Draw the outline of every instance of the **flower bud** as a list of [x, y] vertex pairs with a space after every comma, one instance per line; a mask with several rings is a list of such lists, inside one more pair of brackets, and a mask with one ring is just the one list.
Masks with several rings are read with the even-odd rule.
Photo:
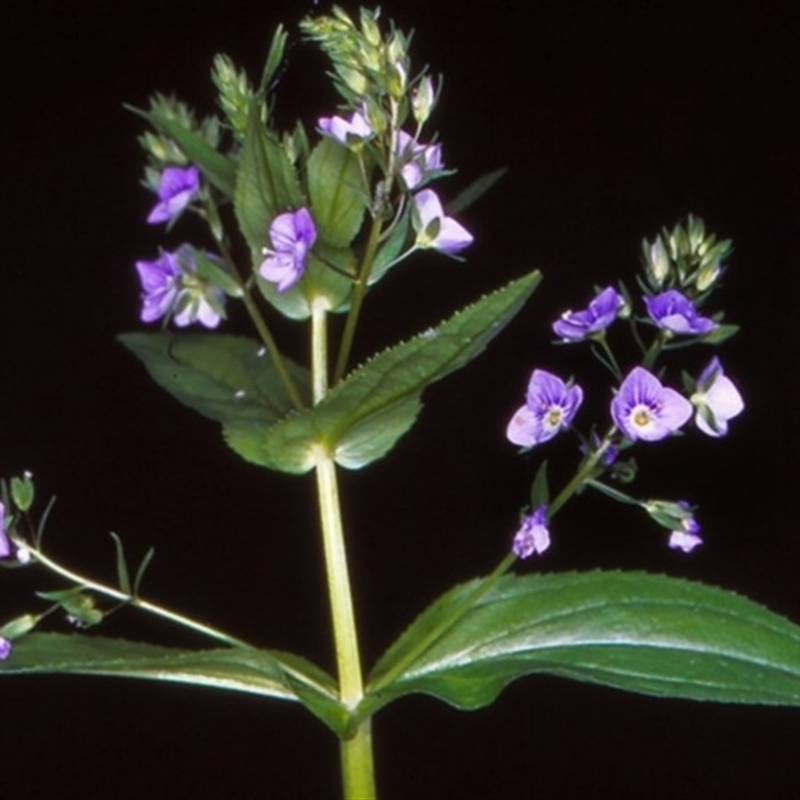
[[414, 118], [418, 125], [423, 125], [429, 117], [434, 105], [435, 97], [435, 92], [432, 80], [429, 75], [421, 80], [412, 94], [411, 103]]

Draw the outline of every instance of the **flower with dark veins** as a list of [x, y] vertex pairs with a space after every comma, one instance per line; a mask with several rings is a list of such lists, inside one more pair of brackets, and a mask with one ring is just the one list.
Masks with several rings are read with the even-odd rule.
[[727, 433], [729, 420], [741, 413], [744, 408], [744, 402], [737, 388], [724, 372], [719, 360], [715, 355], [701, 374], [697, 382], [697, 391], [689, 398], [696, 409], [694, 422], [702, 432], [713, 437], [721, 437]]
[[528, 384], [525, 405], [519, 408], [507, 426], [507, 437], [512, 443], [525, 447], [531, 447], [551, 439], [560, 431], [570, 425], [583, 399], [583, 391], [579, 385], [567, 385], [560, 378], [543, 370], [535, 369]]
[[512, 544], [512, 552], [521, 559], [525, 559], [536, 553], [541, 555], [550, 547], [550, 534], [547, 525], [547, 509], [545, 505], [541, 505], [534, 513], [524, 517], [520, 528], [515, 535]]
[[624, 299], [613, 287], [609, 286], [599, 292], [586, 309], [575, 312], [570, 310], [564, 313], [552, 326], [554, 333], [564, 341], [579, 341], [604, 330], [614, 322], [624, 305]]
[[424, 181], [429, 174], [443, 169], [443, 164], [440, 144], [428, 145], [417, 142], [414, 138], [404, 131], [399, 131], [397, 141], [397, 154], [401, 165], [400, 174], [408, 189], [412, 190]]
[[717, 323], [710, 319], [699, 315], [693, 303], [680, 292], [675, 289], [671, 289], [652, 297], [645, 297], [648, 314], [658, 327], [673, 333], [692, 335], [702, 335], [718, 328]]
[[199, 169], [193, 165], [186, 168], [174, 167], [168, 167], [163, 170], [157, 191], [159, 201], [149, 214], [147, 222], [151, 224], [157, 224], [170, 221], [176, 217], [184, 210], [199, 191], [200, 181]]
[[273, 248], [263, 248], [263, 253], [266, 257], [259, 268], [259, 274], [266, 280], [277, 284], [277, 292], [283, 293], [297, 283], [303, 275], [306, 265], [307, 255], [316, 240], [316, 228], [308, 209], [302, 207], [296, 211], [280, 214], [272, 221], [269, 232]]
[[676, 391], [662, 385], [656, 377], [642, 367], [635, 367], [624, 380], [611, 404], [611, 414], [617, 427], [631, 440], [658, 441], [668, 436], [683, 426], [692, 415], [692, 404]]

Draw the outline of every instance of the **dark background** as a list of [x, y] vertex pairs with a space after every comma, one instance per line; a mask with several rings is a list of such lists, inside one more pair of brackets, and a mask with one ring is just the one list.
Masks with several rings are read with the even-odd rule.
[[[415, 30], [414, 63], [446, 74], [445, 92], [436, 117], [447, 164], [461, 171], [439, 190], [451, 196], [477, 174], [507, 163], [510, 174], [462, 219], [477, 237], [465, 265], [426, 255], [386, 279], [367, 304], [360, 356], [422, 329], [482, 293], [536, 266], [546, 278], [526, 309], [478, 362], [428, 392], [421, 420], [388, 458], [362, 473], [343, 475], [343, 491], [365, 661], [371, 664], [419, 610], [450, 585], [490, 569], [505, 552], [537, 461], [518, 457], [502, 435], [534, 365], [577, 376], [602, 412], [609, 390], [601, 372], [580, 348], [550, 348], [549, 322], [565, 309], [583, 305], [597, 286], [624, 277], [632, 286], [641, 240], [692, 211], [737, 246], [716, 305], [744, 327], [722, 356], [749, 404], [726, 439], [710, 441], [692, 431], [685, 439], [641, 448], [639, 493], [700, 502], [706, 545], [689, 557], [666, 549], [664, 532], [635, 512], [589, 496], [558, 516], [551, 551], [524, 571], [625, 567], [691, 577], [735, 589], [800, 622], [800, 546], [795, 521], [798, 222], [797, 14], [790, 2], [709, 4], [438, 2], [386, 2], [385, 15]], [[192, 415], [158, 390], [112, 337], [140, 325], [135, 259], [153, 258], [164, 233], [143, 223], [154, 199], [139, 184], [143, 158], [134, 139], [144, 128], [121, 104], [144, 105], [153, 91], [174, 92], [205, 113], [214, 110], [209, 64], [219, 50], [258, 74], [274, 24], [299, 20], [306, 3], [17, 2], [2, 9], [2, 157], [0, 474], [34, 471], [41, 498], [59, 496], [47, 535], [50, 550], [70, 564], [110, 578], [114, 558], [108, 531], [120, 532], [133, 559], [157, 545], [144, 595], [267, 646], [298, 652], [333, 669], [312, 481], [267, 473], [240, 461], [222, 442], [213, 424]], [[385, 798], [436, 797], [788, 798], [798, 793], [800, 716], [796, 710], [739, 708], [658, 700], [542, 677], [516, 682], [491, 708], [467, 715], [425, 697], [408, 698], [381, 712], [375, 722], [378, 779]], [[4, 680], [0, 689], [0, 797], [14, 800], [51, 798], [298, 798], [335, 796], [339, 770], [334, 739], [294, 705], [153, 683], [58, 677]], [[296, 46], [280, 88], [278, 112], [288, 127], [299, 114], [310, 127], [337, 102], [323, 77], [326, 62], [308, 46]], [[189, 645], [204, 643], [132, 612], [108, 620], [107, 634]], [[29, 610], [32, 589], [55, 585], [49, 575], [0, 574], [0, 619]], [[548, 448], [558, 474], [573, 462], [563, 441]], [[689, 350], [673, 371], [704, 367], [709, 353]], [[296, 356], [306, 347], [299, 328], [277, 326]], [[234, 312], [229, 329], [246, 330]]]

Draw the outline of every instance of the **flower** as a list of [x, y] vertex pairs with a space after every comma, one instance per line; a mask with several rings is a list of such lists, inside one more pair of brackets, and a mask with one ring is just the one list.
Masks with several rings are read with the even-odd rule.
[[613, 287], [609, 286], [599, 292], [586, 309], [576, 312], [570, 310], [561, 315], [560, 319], [554, 323], [552, 327], [555, 334], [565, 341], [579, 341], [593, 334], [603, 331], [614, 322], [620, 310], [625, 305], [622, 297]]
[[4, 660], [8, 657], [11, 652], [12, 648], [11, 642], [3, 637], [0, 637], [0, 661]]
[[725, 375], [718, 358], [714, 356], [697, 381], [697, 391], [689, 398], [696, 409], [695, 423], [700, 430], [710, 436], [717, 437], [725, 435], [728, 429], [728, 420], [738, 415], [744, 408], [743, 399], [733, 382]]
[[547, 527], [546, 506], [542, 505], [534, 513], [524, 517], [520, 528], [514, 536], [512, 547], [513, 553], [522, 559], [526, 559], [535, 553], [542, 554], [550, 547], [550, 534]]
[[672, 531], [667, 545], [672, 549], [679, 549], [686, 553], [691, 552], [694, 548], [703, 543], [703, 539], [699, 536], [700, 526], [693, 516], [689, 515], [682, 520], [680, 528]]
[[157, 191], [159, 201], [147, 217], [147, 222], [151, 224], [157, 224], [170, 221], [183, 211], [199, 190], [199, 171], [197, 167], [191, 166], [187, 168], [168, 167], [163, 170]]
[[651, 297], [645, 297], [648, 314], [658, 327], [680, 334], [705, 334], [717, 328], [717, 324], [713, 320], [699, 315], [693, 303], [677, 290], [672, 289]]
[[408, 189], [412, 190], [426, 179], [429, 173], [443, 169], [443, 164], [440, 144], [430, 145], [420, 144], [404, 131], [399, 131], [397, 140], [396, 151], [401, 163], [401, 176]]
[[303, 275], [308, 250], [312, 247], [316, 239], [316, 230], [308, 209], [302, 207], [296, 211], [280, 214], [271, 223], [269, 233], [274, 249], [263, 248], [263, 254], [267, 256], [259, 268], [259, 274], [266, 280], [277, 283], [277, 290], [280, 294], [295, 285]]
[[691, 403], [674, 390], [663, 386], [658, 379], [642, 367], [635, 367], [624, 380], [611, 404], [611, 414], [615, 423], [629, 439], [635, 440], [656, 441], [666, 437], [684, 425], [693, 412]]
[[8, 558], [11, 554], [11, 545], [8, 537], [5, 531], [5, 522], [4, 518], [5, 514], [4, 504], [0, 500], [0, 558]]
[[318, 127], [325, 134], [345, 145], [351, 144], [354, 139], [365, 140], [371, 137], [374, 132], [363, 112], [355, 111], [349, 120], [339, 116], [323, 117], [318, 120]]
[[424, 189], [416, 194], [413, 199], [419, 219], [419, 226], [417, 230], [417, 246], [421, 248], [433, 248], [449, 254], [453, 254], [472, 244], [473, 237], [466, 229], [453, 219], [445, 216], [443, 208], [437, 194], [429, 189]]
[[197, 261], [193, 248], [185, 244], [173, 253], [163, 252], [157, 260], [135, 262], [143, 288], [141, 318], [145, 322], [152, 322], [171, 313], [177, 326], [184, 327], [196, 321], [208, 328], [217, 327], [223, 312], [224, 293], [197, 274]]
[[583, 399], [583, 391], [579, 385], [567, 386], [561, 379], [543, 370], [533, 370], [528, 386], [525, 405], [518, 409], [507, 426], [506, 436], [511, 442], [526, 447], [530, 447], [553, 438], [560, 430], [569, 426]]

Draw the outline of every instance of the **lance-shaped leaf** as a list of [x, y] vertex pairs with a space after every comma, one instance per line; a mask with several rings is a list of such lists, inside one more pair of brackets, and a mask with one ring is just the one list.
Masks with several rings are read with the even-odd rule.
[[[243, 337], [224, 335], [157, 333], [134, 332], [120, 335], [118, 339], [143, 362], [154, 381], [183, 404], [210, 418], [225, 424], [246, 424], [257, 428], [270, 425], [287, 413], [291, 404], [269, 356], [257, 342]], [[289, 373], [304, 396], [308, 395], [309, 378], [306, 370], [284, 358]]]
[[331, 138], [323, 138], [313, 150], [308, 162], [308, 185], [312, 214], [317, 226], [317, 232], [322, 240], [335, 247], [347, 247], [360, 229], [368, 199], [356, 153]]
[[198, 134], [165, 115], [157, 112], [149, 112], [129, 106], [125, 107], [147, 120], [155, 128], [163, 134], [173, 139], [189, 160], [200, 168], [206, 179], [228, 198], [233, 196], [236, 179], [236, 164], [233, 159], [218, 152]]
[[480, 580], [455, 587], [422, 613], [383, 656], [373, 671], [361, 712], [368, 715], [400, 695], [416, 692], [430, 694], [462, 709], [475, 709], [491, 703], [508, 683], [527, 674], [544, 673], [651, 695], [709, 701], [800, 706], [800, 627], [757, 604], [733, 593], [698, 583], [644, 573], [599, 571], [541, 576], [506, 576], [480, 597]]
[[538, 284], [541, 274], [533, 272], [482, 298], [438, 326], [377, 355], [345, 378], [319, 404], [308, 410], [285, 418], [266, 430], [244, 424], [226, 426], [225, 435], [232, 447], [254, 463], [288, 473], [303, 473], [313, 468], [321, 455], [332, 455], [337, 463], [346, 468], [360, 468], [383, 456], [412, 425], [421, 406], [421, 393], [426, 387], [474, 359], [517, 313]]
[[33, 633], [16, 640], [11, 656], [0, 663], [0, 675], [63, 674], [101, 675], [183, 683], [301, 702], [339, 734], [346, 729], [348, 714], [339, 702], [335, 682], [327, 673], [299, 656], [272, 651], [234, 648], [202, 650], [188, 650], [79, 634]]

